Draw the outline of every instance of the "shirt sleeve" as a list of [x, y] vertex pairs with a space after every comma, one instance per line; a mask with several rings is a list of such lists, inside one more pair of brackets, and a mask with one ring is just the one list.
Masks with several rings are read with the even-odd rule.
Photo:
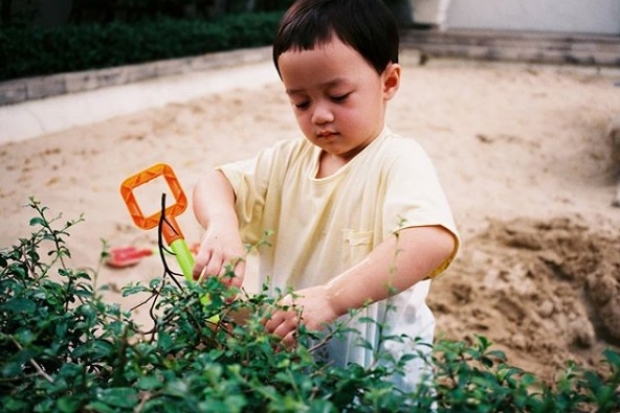
[[449, 258], [428, 277], [433, 277], [444, 271], [450, 264], [457, 254], [460, 242], [454, 219], [434, 166], [425, 151], [414, 140], [404, 140], [399, 154], [390, 166], [387, 177], [386, 190], [383, 218], [385, 228], [391, 229], [395, 232], [408, 228], [426, 226], [440, 226], [446, 229], [455, 239], [455, 247]]
[[222, 165], [217, 168], [223, 173], [230, 183], [235, 193], [235, 206], [240, 228], [242, 239], [246, 242], [253, 244], [258, 242], [262, 236], [260, 227], [262, 222], [266, 195], [270, 178], [272, 161], [274, 154], [273, 149], [269, 148], [260, 152], [256, 157]]
[[283, 173], [293, 145], [293, 140], [282, 140], [271, 147], [263, 150], [254, 158], [221, 165], [217, 169], [223, 173], [232, 186], [236, 196], [235, 207], [239, 222], [241, 235], [244, 242], [255, 244], [264, 238], [264, 216], [267, 199], [277, 197], [275, 193], [280, 190]]

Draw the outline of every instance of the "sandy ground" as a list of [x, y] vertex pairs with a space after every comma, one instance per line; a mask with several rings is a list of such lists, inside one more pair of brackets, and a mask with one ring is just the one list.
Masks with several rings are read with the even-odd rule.
[[[398, 96], [390, 105], [388, 119], [393, 130], [418, 140], [434, 160], [464, 240], [460, 256], [447, 273], [435, 280], [428, 301], [437, 315], [439, 336], [470, 341], [476, 334], [485, 335], [509, 355], [509, 361], [550, 379], [569, 358], [589, 366], [598, 364], [602, 348], [620, 344], [620, 210], [610, 206], [614, 191], [609, 142], [603, 133], [610, 118], [620, 112], [620, 70], [436, 60], [419, 67], [414, 56], [404, 53], [404, 79]], [[103, 239], [112, 246], [154, 246], [156, 233], [135, 228], [118, 192], [123, 179], [153, 164], [164, 161], [173, 167], [187, 194], [203, 171], [223, 162], [249, 157], [278, 139], [299, 135], [281, 85], [273, 82], [257, 88], [205, 94], [184, 103], [172, 104], [19, 142], [0, 145], [0, 164], [3, 174], [0, 190], [1, 247], [8, 246], [29, 233], [28, 222], [34, 212], [24, 207], [31, 195], [50, 208], [51, 216], [63, 212], [63, 221], [84, 214], [85, 222], [74, 227], [69, 240], [75, 266], [96, 267]], [[134, 267], [120, 270], [102, 267], [96, 282], [117, 287], [162, 275], [158, 257], [147, 257]], [[188, 242], [198, 241], [201, 232], [188, 209], [178, 220]], [[105, 296], [129, 308], [132, 304], [113, 291]], [[160, 204], [147, 198], [143, 205]], [[145, 320], [147, 315], [138, 311], [137, 318]]]

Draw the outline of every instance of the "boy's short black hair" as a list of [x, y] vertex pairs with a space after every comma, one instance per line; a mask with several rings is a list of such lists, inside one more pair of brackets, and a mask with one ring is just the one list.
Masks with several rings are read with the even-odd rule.
[[380, 74], [384, 71], [388, 64], [398, 62], [399, 35], [397, 24], [393, 15], [383, 0], [297, 0], [288, 10], [282, 18], [273, 46], [273, 60], [279, 74], [278, 57], [289, 50], [311, 50], [330, 41], [333, 35], [337, 36], [341, 41], [359, 52], [364, 59]]

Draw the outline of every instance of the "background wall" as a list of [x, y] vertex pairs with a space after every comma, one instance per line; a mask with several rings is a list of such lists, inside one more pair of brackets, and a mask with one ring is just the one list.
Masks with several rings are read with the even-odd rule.
[[465, 0], [452, 0], [448, 8], [446, 24], [447, 28], [465, 28], [496, 29], [585, 33], [610, 34], [620, 35], [620, 0]]

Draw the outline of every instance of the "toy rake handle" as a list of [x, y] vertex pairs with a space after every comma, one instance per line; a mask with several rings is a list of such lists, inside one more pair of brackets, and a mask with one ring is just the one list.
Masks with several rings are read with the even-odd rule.
[[179, 238], [170, 243], [170, 246], [176, 257], [178, 263], [180, 267], [183, 274], [188, 281], [193, 281], [193, 273], [194, 259], [184, 239], [183, 238]]

